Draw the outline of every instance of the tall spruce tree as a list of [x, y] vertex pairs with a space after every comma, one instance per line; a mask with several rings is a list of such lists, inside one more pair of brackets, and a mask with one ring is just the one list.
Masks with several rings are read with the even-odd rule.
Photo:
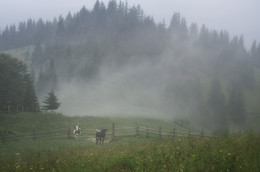
[[225, 97], [223, 93], [222, 92], [221, 85], [220, 81], [216, 78], [211, 82], [211, 86], [209, 91], [208, 102], [208, 106], [211, 113], [212, 125], [214, 131], [217, 132], [222, 132], [226, 130], [228, 126], [227, 125], [226, 112]]
[[24, 106], [28, 108], [29, 111], [33, 111], [34, 112], [39, 111], [39, 105], [37, 97], [35, 91], [33, 84], [33, 83], [30, 77], [29, 76], [25, 79], [27, 80], [25, 87], [24, 102]]
[[55, 96], [54, 91], [52, 88], [51, 92], [49, 92], [44, 102], [42, 103], [46, 104], [42, 107], [46, 110], [50, 110], [51, 113], [55, 112], [55, 110], [59, 108], [60, 104], [58, 101], [58, 99], [56, 95]]
[[234, 124], [239, 126], [243, 126], [246, 117], [244, 101], [242, 90], [239, 86], [235, 85], [233, 85], [231, 89], [231, 90], [227, 105], [227, 109], [229, 120]]
[[35, 111], [35, 105], [36, 107], [38, 103], [37, 98], [35, 94], [35, 90], [32, 82], [30, 76], [27, 71], [26, 65], [14, 58], [6, 54], [0, 54], [0, 106], [4, 106], [8, 105], [15, 106], [23, 106], [27, 109], [31, 111], [34, 109]]
[[51, 58], [49, 66], [47, 68], [45, 72], [42, 67], [41, 65], [40, 70], [38, 77], [36, 86], [39, 97], [41, 99], [47, 91], [52, 89], [56, 90], [57, 88], [58, 81], [55, 67], [54, 62]]

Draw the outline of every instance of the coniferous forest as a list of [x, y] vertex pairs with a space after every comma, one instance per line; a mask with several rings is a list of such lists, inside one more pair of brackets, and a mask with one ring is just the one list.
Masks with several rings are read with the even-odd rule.
[[[260, 65], [260, 43], [253, 42], [251, 48], [245, 48], [243, 36], [237, 36], [231, 37], [228, 32], [211, 29], [204, 25], [199, 26], [195, 23], [188, 25], [184, 17], [178, 13], [174, 13], [168, 26], [164, 21], [156, 23], [152, 16], [145, 14], [140, 5], [130, 7], [126, 2], [111, 0], [106, 6], [103, 2], [97, 1], [92, 9], [82, 8], [75, 14], [68, 13], [67, 16], [60, 16], [50, 21], [28, 19], [17, 24], [8, 26], [0, 31], [0, 51], [7, 53], [15, 49], [27, 49], [26, 57], [32, 60], [27, 67], [8, 55], [1, 54], [0, 73], [1, 91], [0, 102], [2, 106], [10, 104], [29, 104], [33, 106], [38, 105], [37, 95], [40, 105], [47, 93], [54, 90], [61, 102], [61, 109], [63, 113], [77, 115], [142, 115], [175, 119], [189, 119], [216, 131], [224, 130], [230, 127], [243, 127], [249, 113], [259, 113], [253, 102], [257, 100], [257, 93], [260, 88], [257, 78]], [[22, 74], [21, 78], [8, 77], [5, 72]], [[14, 71], [5, 65], [20, 65]], [[24, 97], [17, 96], [19, 90]], [[17, 94], [12, 90], [16, 90]]]

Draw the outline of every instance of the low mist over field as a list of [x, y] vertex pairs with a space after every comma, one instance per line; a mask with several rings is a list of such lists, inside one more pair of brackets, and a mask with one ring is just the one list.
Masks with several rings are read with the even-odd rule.
[[167, 93], [166, 88], [170, 86], [173, 81], [169, 79], [171, 70], [171, 64], [167, 64], [168, 59], [165, 58], [155, 62], [141, 61], [136, 64], [132, 63], [118, 67], [114, 65], [102, 64], [95, 79], [88, 81], [81, 81], [73, 80], [63, 83], [64, 87], [59, 89], [58, 93], [60, 98], [63, 103], [60, 110], [67, 114], [84, 115], [133, 115], [138, 116], [142, 115], [156, 117], [168, 117], [173, 115], [177, 115], [176, 112], [172, 111], [173, 109], [166, 104]]

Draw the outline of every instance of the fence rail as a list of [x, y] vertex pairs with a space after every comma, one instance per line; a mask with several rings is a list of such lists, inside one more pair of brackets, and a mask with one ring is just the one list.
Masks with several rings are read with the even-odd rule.
[[[114, 140], [116, 136], [117, 137], [128, 136], [143, 136], [157, 138], [162, 139], [160, 138], [167, 137], [173, 137], [171, 138], [178, 137], [200, 138], [207, 137], [215, 137], [213, 136], [204, 134], [203, 129], [201, 132], [197, 132], [188, 130], [186, 131], [181, 130], [177, 131], [174, 127], [172, 130], [168, 130], [162, 129], [160, 126], [158, 129], [141, 126], [134, 127], [116, 128], [114, 122], [112, 125], [112, 129], [107, 131], [106, 135], [108, 139]], [[31, 139], [33, 140], [45, 138], [67, 139], [69, 139], [73, 138], [73, 131], [69, 126], [68, 129], [59, 130], [53, 131], [42, 131], [38, 132], [34, 128], [31, 133], [19, 134], [9, 134], [5, 131], [1, 131], [1, 139], [3, 144], [10, 141], [18, 141]], [[92, 129], [82, 128], [82, 132], [80, 136], [78, 137], [83, 138], [95, 138], [96, 129]]]

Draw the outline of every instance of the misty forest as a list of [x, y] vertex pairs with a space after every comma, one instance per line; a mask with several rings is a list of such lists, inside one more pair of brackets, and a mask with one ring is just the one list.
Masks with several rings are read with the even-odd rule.
[[[4, 171], [29, 170], [66, 171], [70, 168], [80, 171], [236, 171], [259, 170], [260, 159], [259, 136], [253, 132], [259, 132], [260, 98], [260, 43], [254, 41], [250, 47], [245, 45], [243, 36], [233, 36], [225, 30], [219, 31], [194, 22], [190, 24], [178, 13], [174, 13], [168, 25], [164, 20], [156, 23], [153, 17], [145, 13], [140, 5], [131, 6], [126, 2], [111, 0], [106, 4], [97, 0], [92, 10], [82, 7], [78, 12], [56, 17], [52, 20], [30, 19], [1, 28], [0, 33], [0, 134], [2, 145], [0, 149], [0, 168]], [[97, 127], [108, 132], [108, 138], [105, 142], [104, 149], [88, 142], [83, 137], [77, 136], [71, 128], [76, 125], [82, 127], [82, 134]], [[135, 137], [120, 137], [119, 130], [114, 128], [119, 127], [134, 127], [132, 133]], [[25, 135], [33, 139], [22, 142], [10, 142], [14, 140], [24, 139]], [[179, 128], [181, 131], [189, 129], [185, 136], [175, 133]], [[191, 139], [191, 133], [199, 130], [199, 139], [196, 134]], [[171, 139], [161, 134], [169, 131]], [[145, 137], [141, 135], [142, 124]], [[152, 133], [157, 137], [152, 139]], [[164, 132], [161, 127], [168, 130]]]
[[[66, 115], [142, 115], [154, 117], [163, 117], [173, 119], [185, 119], [194, 120], [204, 126], [216, 130], [225, 129], [229, 126], [242, 127], [248, 115], [259, 113], [256, 102], [259, 98], [259, 84], [256, 78], [259, 74], [260, 60], [260, 44], [254, 42], [249, 50], [244, 45], [243, 36], [230, 37], [226, 31], [218, 31], [207, 28], [204, 24], [200, 28], [195, 22], [188, 26], [184, 17], [177, 13], [173, 14], [170, 24], [166, 26], [165, 22], [155, 23], [152, 17], [145, 14], [140, 5], [131, 7], [126, 3], [111, 0], [106, 7], [103, 2], [97, 1], [92, 10], [88, 10], [84, 7], [77, 13], [58, 17], [51, 21], [44, 21], [40, 19], [36, 21], [29, 19], [16, 25], [11, 25], [2, 30], [0, 36], [0, 51], [13, 53], [9, 50], [22, 48], [22, 52], [27, 66], [27, 71], [20, 61], [13, 64], [20, 65], [21, 69], [8, 62], [15, 60], [5, 54], [1, 54], [1, 95], [0, 100], [2, 108], [6, 105], [26, 105], [32, 108], [38, 105], [36, 94], [40, 103], [44, 100], [45, 95], [53, 89], [57, 94], [62, 104], [60, 109]], [[13, 70], [24, 73], [16, 78], [12, 77]], [[9, 69], [2, 66], [6, 64], [13, 67]], [[29, 80], [26, 84], [24, 79]], [[7, 72], [11, 77], [6, 76]]]

